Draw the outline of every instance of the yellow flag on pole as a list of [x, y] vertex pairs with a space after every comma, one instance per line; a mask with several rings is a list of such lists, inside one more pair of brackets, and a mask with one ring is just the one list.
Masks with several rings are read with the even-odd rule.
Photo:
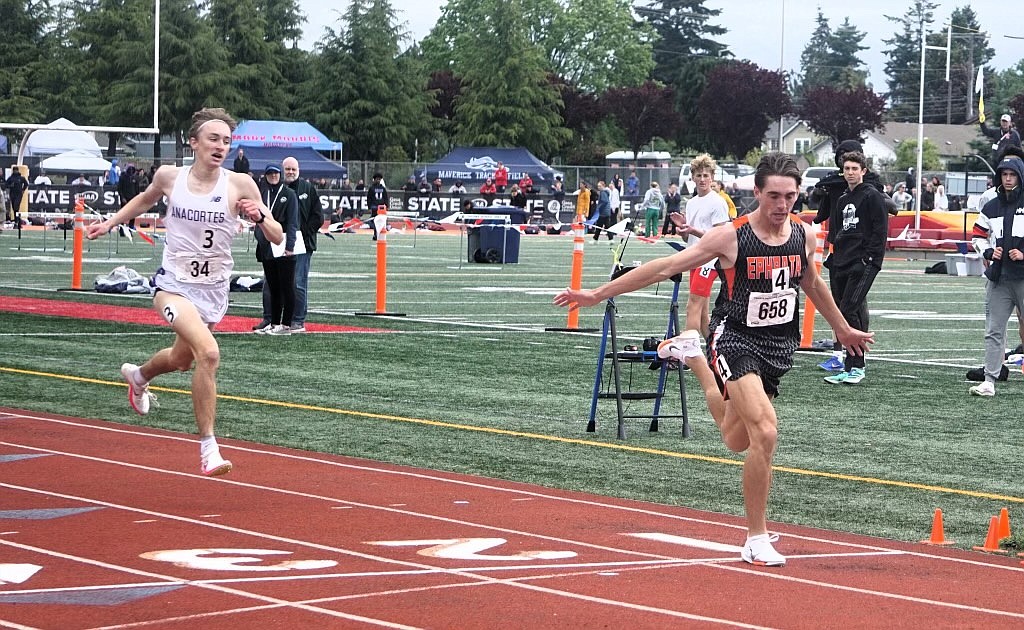
[[979, 68], [976, 80], [975, 92], [979, 94], [978, 110], [979, 112], [979, 122], [984, 123], [986, 119], [984, 107], [984, 90], [983, 67], [979, 67]]

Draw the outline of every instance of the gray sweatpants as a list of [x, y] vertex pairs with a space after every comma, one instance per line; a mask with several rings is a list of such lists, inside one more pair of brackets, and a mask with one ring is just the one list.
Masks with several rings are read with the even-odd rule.
[[998, 284], [986, 279], [986, 300], [985, 309], [986, 321], [985, 344], [985, 377], [987, 381], [996, 382], [1005, 359], [1007, 322], [1015, 307], [1024, 311], [1024, 280], [1012, 280], [1000, 279]]

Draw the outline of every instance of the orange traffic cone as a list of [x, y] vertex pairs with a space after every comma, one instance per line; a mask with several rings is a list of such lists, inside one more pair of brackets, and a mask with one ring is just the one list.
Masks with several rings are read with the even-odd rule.
[[997, 533], [1000, 540], [1010, 537], [1011, 535], [1008, 512], [1008, 508], [1001, 508], [998, 519], [998, 529]]
[[934, 513], [930, 539], [919, 541], [924, 544], [935, 545], [949, 545], [954, 544], [954, 541], [945, 539], [944, 534], [943, 517], [941, 509], [937, 508]]
[[1007, 550], [999, 548], [998, 523], [998, 517], [992, 516], [990, 519], [990, 523], [987, 536], [983, 546], [974, 546], [973, 549], [977, 551], [983, 551], [993, 553], [1007, 553]]

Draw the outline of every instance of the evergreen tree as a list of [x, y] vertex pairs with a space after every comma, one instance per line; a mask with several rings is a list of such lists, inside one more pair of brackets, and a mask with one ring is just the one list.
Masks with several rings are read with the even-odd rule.
[[[902, 17], [884, 16], [889, 20], [899, 25], [902, 29], [895, 33], [892, 38], [882, 40], [889, 47], [884, 51], [888, 58], [885, 64], [890, 105], [890, 119], [897, 121], [914, 121], [918, 120], [921, 63], [921, 28], [927, 29], [933, 21], [933, 11], [938, 5], [927, 0], [912, 0], [910, 8]], [[937, 70], [944, 75], [944, 54], [943, 67], [939, 69], [937, 56], [929, 56], [926, 62], [926, 71], [930, 68], [933, 73]], [[930, 113], [926, 110], [926, 116]]]
[[0, 0], [0, 13], [3, 17], [4, 37], [0, 38], [0, 59], [4, 60], [0, 67], [0, 121], [40, 124], [48, 114], [39, 80], [43, 77], [56, 51], [46, 33], [54, 18], [47, 2], [31, 0]]
[[[684, 120], [695, 120], [698, 112], [698, 98], [707, 85], [708, 74], [723, 61], [732, 57], [726, 46], [712, 39], [726, 33], [727, 29], [710, 23], [721, 13], [721, 9], [710, 9], [704, 6], [704, 0], [652, 0], [644, 6], [635, 6], [637, 13], [651, 24], [660, 38], [654, 52], [655, 67], [650, 75], [653, 79], [673, 89], [676, 99], [675, 108]], [[701, 125], [682, 125], [675, 139], [680, 146], [706, 149], [709, 139]]]
[[489, 26], [488, 48], [488, 54], [471, 67], [464, 69], [461, 78], [463, 85], [462, 94], [456, 105], [460, 141], [466, 144], [482, 146], [523, 146], [546, 159], [570, 136], [564, 127], [560, 111], [562, 106], [557, 89], [547, 79], [547, 64], [541, 49], [530, 42], [528, 28], [521, 18], [523, 0], [502, 0], [494, 4]]
[[866, 34], [859, 31], [850, 23], [848, 18], [834, 31], [820, 9], [816, 18], [817, 26], [801, 56], [802, 74], [799, 81], [794, 87], [794, 95], [799, 98], [804, 94], [820, 87], [830, 87], [834, 89], [853, 89], [864, 85], [867, 73], [862, 60], [858, 57], [858, 53], [868, 47], [861, 45]]
[[217, 39], [228, 52], [228, 62], [232, 84], [237, 90], [223, 106], [239, 119], [262, 119], [291, 117], [290, 101], [281, 68], [280, 46], [267, 40], [268, 26], [266, 14], [257, 10], [257, 0], [209, 0], [210, 15]]
[[[228, 106], [240, 98], [232, 79], [228, 65], [228, 52], [219, 40], [209, 16], [200, 14], [198, 0], [161, 0], [161, 24], [160, 103], [159, 126], [164, 133], [174, 133], [176, 137], [176, 159], [181, 157], [185, 134], [190, 126], [192, 114], [203, 107], [226, 107], [234, 117], [240, 116]], [[160, 157], [159, 143], [155, 143], [155, 156]]]
[[339, 32], [329, 29], [319, 45], [320, 56], [310, 85], [318, 95], [315, 104], [303, 111], [324, 132], [345, 142], [349, 159], [372, 160], [385, 156], [410, 155], [415, 140], [425, 134], [429, 124], [431, 96], [426, 90], [427, 75], [414, 55], [399, 55], [399, 44], [405, 37], [397, 25], [395, 13], [388, 0], [353, 0], [340, 23], [346, 23], [349, 30]]

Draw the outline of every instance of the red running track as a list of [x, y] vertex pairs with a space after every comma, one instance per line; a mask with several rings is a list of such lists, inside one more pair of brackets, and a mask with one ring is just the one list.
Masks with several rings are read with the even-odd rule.
[[1014, 559], [784, 525], [772, 526], [782, 536], [776, 547], [790, 560], [781, 570], [748, 566], [737, 559], [744, 531], [740, 520], [724, 515], [227, 440], [221, 449], [237, 466], [229, 476], [212, 479], [197, 475], [198, 447], [194, 436], [0, 408], [0, 627], [73, 630], [95, 628], [587, 628], [749, 627], [753, 628], [1024, 627], [1024, 568]]

